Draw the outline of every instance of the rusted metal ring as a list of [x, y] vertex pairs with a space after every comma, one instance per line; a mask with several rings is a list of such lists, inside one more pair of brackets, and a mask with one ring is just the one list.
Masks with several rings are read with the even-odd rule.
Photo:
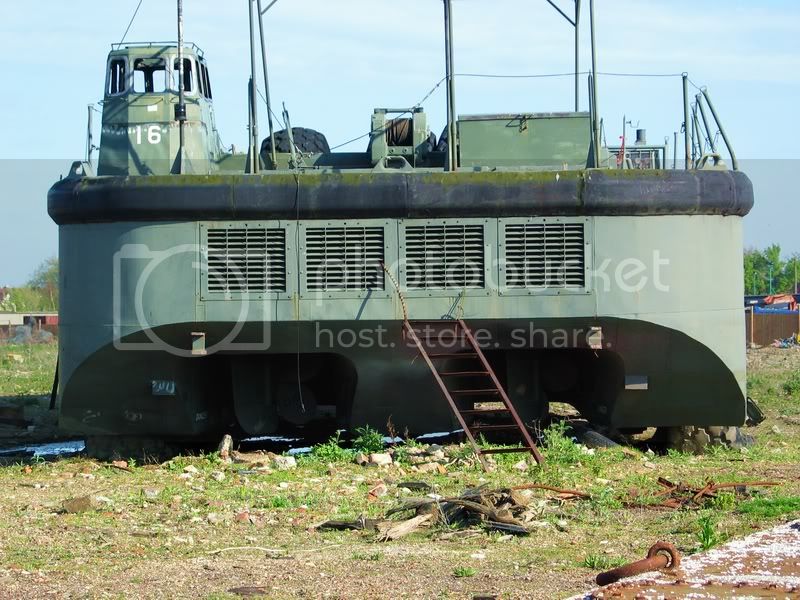
[[659, 541], [652, 546], [648, 551], [647, 558], [650, 559], [660, 554], [668, 557], [670, 561], [664, 568], [667, 569], [674, 569], [680, 566], [681, 558], [679, 551], [674, 545], [668, 542], [663, 542]]
[[675, 545], [665, 542], [656, 542], [649, 550], [646, 558], [599, 574], [596, 578], [596, 583], [601, 586], [605, 586], [626, 578], [662, 569], [674, 569], [680, 565], [680, 555]]

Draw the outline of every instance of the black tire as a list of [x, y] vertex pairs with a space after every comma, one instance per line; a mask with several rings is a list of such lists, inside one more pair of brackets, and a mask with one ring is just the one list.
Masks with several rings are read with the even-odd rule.
[[[330, 153], [330, 147], [326, 138], [323, 134], [315, 130], [295, 126], [292, 130], [292, 134], [296, 148], [301, 152], [305, 153], [320, 154]], [[264, 139], [261, 149], [262, 158], [266, 160], [272, 152], [273, 142], [274, 136], [276, 146], [275, 146], [277, 153], [290, 153], [291, 149], [287, 130], [276, 131], [273, 136]]]
[[706, 427], [696, 426], [669, 427], [666, 432], [666, 439], [667, 447], [682, 452], [696, 454], [703, 454], [708, 447], [721, 446], [739, 449], [751, 446], [754, 441], [752, 436], [742, 433], [741, 428], [732, 426], [710, 426]]
[[589, 448], [609, 448], [618, 447], [619, 445], [616, 441], [594, 429], [582, 423], [571, 423], [570, 428], [572, 433], [579, 443], [584, 445]]

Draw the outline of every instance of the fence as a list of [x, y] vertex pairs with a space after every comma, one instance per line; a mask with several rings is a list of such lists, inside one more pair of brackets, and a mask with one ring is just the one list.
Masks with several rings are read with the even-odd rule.
[[800, 332], [800, 311], [759, 312], [749, 307], [746, 311], [746, 333], [748, 345], [765, 346], [771, 345], [774, 341], [788, 338]]

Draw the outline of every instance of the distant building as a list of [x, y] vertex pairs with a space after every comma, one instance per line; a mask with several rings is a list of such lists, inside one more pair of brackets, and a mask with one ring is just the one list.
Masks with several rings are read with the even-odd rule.
[[24, 314], [12, 313], [0, 312], [0, 327], [11, 327], [25, 324], [24, 323]]

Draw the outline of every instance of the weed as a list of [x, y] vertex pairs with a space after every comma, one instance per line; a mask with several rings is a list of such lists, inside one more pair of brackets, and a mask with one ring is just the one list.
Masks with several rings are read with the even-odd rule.
[[591, 554], [586, 556], [579, 566], [593, 570], [606, 570], [620, 566], [627, 562], [625, 559], [613, 558], [607, 556], [595, 554]]
[[452, 575], [457, 578], [462, 578], [473, 577], [477, 573], [476, 569], [471, 567], [459, 566], [455, 568], [454, 567]]
[[372, 561], [376, 562], [382, 560], [384, 557], [383, 553], [379, 551], [375, 551], [377, 552], [367, 553], [355, 552], [352, 556], [352, 560], [367, 561]]
[[786, 381], [784, 381], [781, 387], [785, 394], [792, 396], [797, 396], [800, 392], [800, 372], [793, 371]]
[[736, 505], [736, 498], [735, 494], [728, 492], [717, 493], [716, 497], [712, 498], [710, 504], [712, 508], [722, 511], [729, 511], [734, 509]]
[[353, 451], [341, 447], [341, 431], [337, 431], [335, 435], [330, 438], [327, 442], [314, 446], [311, 452], [312, 456], [320, 461], [333, 463], [342, 462], [349, 462], [353, 457]]
[[362, 452], [366, 454], [383, 452], [384, 446], [384, 439], [382, 434], [376, 430], [368, 426], [356, 428], [357, 436], [353, 442], [353, 448], [358, 452]]
[[712, 515], [705, 515], [698, 520], [699, 529], [696, 534], [697, 540], [702, 550], [708, 550], [725, 541], [726, 536], [717, 531], [717, 525], [716, 521]]
[[544, 445], [548, 463], [565, 465], [577, 463], [585, 456], [577, 445], [567, 434], [568, 427], [566, 423], [559, 421], [553, 423], [543, 431]]

